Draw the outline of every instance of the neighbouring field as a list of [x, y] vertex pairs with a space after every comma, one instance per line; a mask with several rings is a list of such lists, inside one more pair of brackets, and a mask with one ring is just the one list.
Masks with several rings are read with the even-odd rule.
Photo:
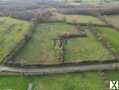
[[33, 35], [31, 39], [28, 43], [18, 54], [15, 59], [16, 63], [34, 64], [54, 64], [59, 63], [58, 58], [59, 53], [58, 55], [59, 48], [58, 50], [54, 45], [53, 39], [57, 38], [57, 36], [66, 32], [74, 31], [75, 30], [74, 26], [63, 23], [49, 23], [45, 24], [41, 24], [39, 25], [38, 26]]
[[[0, 76], [0, 90], [12, 89], [13, 90], [27, 90], [28, 85], [30, 82], [33, 86], [33, 90], [49, 90], [50, 87], [50, 90], [106, 90], [105, 84], [104, 83], [100, 74], [100, 72], [82, 72], [80, 73], [71, 73], [56, 75], [40, 76], [19, 76], [21, 75], [15, 76]], [[119, 80], [119, 71], [115, 71], [117, 70], [113, 71], [109, 71], [105, 72], [108, 80]]]
[[28, 82], [30, 81], [30, 77], [28, 80], [26, 77], [20, 76], [0, 76], [0, 90], [27, 90]]
[[75, 38], [69, 39], [67, 44], [65, 46], [66, 50], [65, 51], [65, 58], [66, 62], [70, 61], [74, 62], [72, 61], [83, 61], [81, 60], [85, 61], [89, 61], [100, 60], [102, 61], [105, 60], [109, 60], [113, 59], [113, 57], [110, 52], [106, 49], [98, 42], [96, 40], [93, 35], [92, 35], [90, 31], [86, 30], [86, 35], [87, 33], [88, 37], [80, 38]]
[[34, 83], [35, 83], [35, 88], [32, 90], [49, 90], [49, 87], [52, 90], [105, 90], [105, 86], [102, 80], [101, 79], [100, 74], [97, 72], [86, 72], [84, 73], [80, 73], [68, 74], [60, 75], [46, 76], [42, 77], [42, 76], [36, 79]]
[[97, 27], [96, 30], [97, 32], [101, 33], [101, 34], [111, 45], [115, 51], [119, 52], [119, 32], [111, 28], [99, 27]]
[[100, 73], [98, 72], [87, 72], [83, 73], [71, 73], [59, 75], [55, 75], [43, 76], [33, 76], [29, 77], [21, 76], [0, 76], [0, 90], [8, 89], [17, 90], [26, 90], [27, 87], [29, 83], [32, 83], [33, 85], [33, 90], [50, 90], [48, 89], [53, 90], [105, 90], [105, 86], [103, 81], [102, 80], [100, 76]]
[[8, 55], [12, 48], [18, 43], [19, 43], [20, 40], [24, 38], [24, 35], [28, 32], [30, 24], [28, 22], [20, 20], [15, 19], [8, 17], [0, 17], [0, 63], [6, 55]]
[[109, 15], [111, 16], [106, 16], [106, 20], [112, 24], [113, 25], [119, 28], [119, 15]]
[[116, 81], [119, 80], [119, 70], [115, 70], [111, 71], [108, 71], [106, 72], [108, 80], [112, 80]]
[[[63, 23], [47, 23], [45, 24], [40, 24], [37, 28], [33, 34], [32, 38], [27, 44], [17, 55], [14, 59], [15, 59], [15, 63], [26, 64], [58, 64], [59, 62], [58, 58], [59, 56], [59, 49], [55, 46], [54, 45], [53, 39], [57, 38], [59, 36], [57, 35], [63, 34], [67, 32], [73, 32], [77, 29], [72, 25], [71, 25]], [[89, 31], [87, 31], [88, 37], [86, 38], [75, 38], [68, 40], [68, 44], [66, 44], [65, 58], [65, 62], [74, 62], [84, 60], [82, 61], [104, 60], [109, 60], [113, 59], [113, 57], [109, 52], [108, 50], [102, 47], [100, 43], [95, 40], [95, 39]]]
[[65, 17], [67, 22], [71, 22], [84, 23], [90, 23], [102, 25], [106, 24], [97, 18], [93, 16], [81, 15], [64, 15], [64, 17]]

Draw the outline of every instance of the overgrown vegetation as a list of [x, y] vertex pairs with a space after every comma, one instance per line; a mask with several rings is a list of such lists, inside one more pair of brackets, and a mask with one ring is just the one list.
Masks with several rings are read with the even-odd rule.
[[30, 25], [28, 22], [20, 20], [9, 18], [11, 17], [1, 17], [0, 20], [0, 61], [2, 61], [5, 56], [8, 55], [12, 48], [13, 49], [17, 43], [19, 43], [20, 40], [24, 38], [24, 35], [28, 32], [29, 28], [29, 24]]
[[110, 52], [106, 49], [98, 42], [96, 40], [92, 34], [91, 35], [90, 31], [87, 30], [86, 33], [88, 36], [89, 37], [79, 38], [73, 38], [68, 40], [68, 44], [66, 44], [65, 57], [66, 61], [70, 61], [71, 60], [72, 62], [76, 60], [77, 61], [83, 61], [81, 60], [86, 61], [101, 60], [101, 61], [104, 60], [111, 60], [113, 57]]
[[115, 51], [119, 52], [119, 32], [111, 28], [98, 27], [97, 26], [96, 31], [100, 33], [100, 35], [106, 39], [111, 45]]
[[58, 54], [59, 50], [58, 48], [54, 46], [54, 41], [52, 40], [58, 37], [58, 35], [62, 34], [66, 32], [69, 32], [74, 31], [75, 28], [73, 26], [63, 23], [48, 23], [46, 24], [40, 24], [35, 31], [32, 37], [32, 38], [24, 48], [20, 51], [15, 59], [16, 63], [20, 63], [23, 64], [21, 63], [30, 64], [54, 64], [59, 63], [58, 58]]

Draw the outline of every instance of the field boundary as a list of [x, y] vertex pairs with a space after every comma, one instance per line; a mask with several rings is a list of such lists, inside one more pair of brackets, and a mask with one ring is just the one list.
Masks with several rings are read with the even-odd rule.
[[12, 63], [13, 61], [13, 59], [12, 59], [21, 48], [23, 48], [27, 41], [28, 42], [29, 41], [32, 35], [33, 31], [37, 24], [36, 22], [31, 22], [31, 26], [30, 24], [28, 32], [24, 34], [23, 38], [17, 43], [16, 44], [12, 49], [11, 47], [11, 49], [8, 53], [3, 59], [0, 63], [2, 65], [6, 64], [7, 63]]
[[[29, 64], [25, 65], [24, 63], [24, 65], [12, 63], [8, 63], [9, 61], [13, 61], [12, 58], [15, 54], [16, 56], [16, 52], [18, 50], [14, 49], [16, 50], [15, 53], [14, 51], [12, 55], [10, 52], [11, 56], [9, 56], [5, 61], [4, 59], [4, 64], [11, 67], [14, 66], [15, 67], [30, 68], [39, 68], [50, 67], [54, 67], [55, 65], [55, 67], [70, 66], [77, 65], [75, 66], [80, 65], [82, 66], [83, 65], [98, 64], [102, 64], [113, 63], [117, 62], [117, 63], [119, 62], [115, 59], [108, 60], [104, 61], [98, 60], [100, 61], [96, 60], [92, 61], [86, 60], [88, 61], [81, 61], [81, 63], [79, 59], [79, 62], [66, 62], [62, 61], [62, 63], [56, 64], [52, 64], [50, 65], [46, 64], [42, 64], [28, 65]], [[85, 24], [83, 24], [77, 23], [79, 24], [75, 23], [68, 23], [66, 24], [71, 24], [77, 26], [77, 25], [82, 26], [87, 26], [88, 24], [89, 23]], [[101, 25], [102, 27], [113, 27], [110, 25]], [[94, 24], [92, 25], [96, 26], [100, 26], [100, 25]], [[35, 28], [32, 28], [31, 31], [32, 32], [32, 30]], [[30, 36], [32, 36], [32, 33], [31, 34]], [[66, 23], [65, 21], [64, 23]], [[30, 40], [30, 37], [29, 38]]]
[[90, 31], [96, 39], [96, 40], [102, 44], [102, 46], [103, 46], [109, 51], [110, 51], [115, 58], [115, 60], [119, 60], [119, 55], [118, 55], [116, 51], [115, 53], [112, 49], [112, 47], [104, 37], [101, 37], [100, 39], [100, 35], [94, 30], [96, 30], [95, 27], [90, 24], [89, 25], [88, 27]]
[[100, 73], [100, 75], [105, 85], [106, 89], [107, 90], [109, 90], [109, 79], [108, 81], [107, 76], [104, 70], [103, 69]]
[[113, 25], [113, 24], [106, 20], [107, 15], [106, 17], [106, 15], [102, 16], [98, 16], [97, 18], [98, 18], [104, 22], [109, 26], [113, 28], [114, 29], [119, 32], [119, 28]]
[[[13, 63], [4, 63], [9, 66], [23, 67], [21, 66], [26, 67], [43, 67], [52, 66], [50, 67], [55, 66], [71, 65], [71, 64], [74, 65], [78, 64], [83, 65], [88, 65], [89, 64], [100, 63], [98, 64], [102, 63], [113, 62], [111, 63], [116, 62], [116, 59], [107, 60], [103, 61], [99, 60], [100, 61], [96, 60], [90, 61], [91, 60], [83, 61], [79, 61], [81, 60], [74, 62], [76, 61], [72, 62], [64, 62], [64, 55], [63, 55], [65, 48], [64, 50], [64, 46], [62, 42], [61, 51], [59, 54], [59, 59], [60, 63], [56, 64], [49, 64], [51, 65], [47, 64], [36, 64], [34, 65], [24, 64], [23, 65], [16, 63], [17, 64]], [[80, 29], [82, 25], [78, 24], [73, 24], [71, 25], [75, 25], [76, 29], [79, 29]], [[87, 24], [83, 24], [87, 26], [89, 25]], [[108, 25], [104, 25], [107, 27], [108, 27]], [[76, 26], [79, 25], [79, 27]], [[79, 30], [77, 30], [77, 31], [78, 31]], [[75, 36], [75, 35], [74, 34], [74, 36]], [[70, 38], [70, 37], [69, 36], [69, 38]], [[62, 47], [63, 47], [63, 48], [62, 49]], [[12, 60], [12, 59], [11, 58], [11, 60]]]

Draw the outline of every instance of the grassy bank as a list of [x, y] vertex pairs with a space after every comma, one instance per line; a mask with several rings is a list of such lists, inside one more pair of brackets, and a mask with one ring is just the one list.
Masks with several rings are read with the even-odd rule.
[[3, 59], [15, 45], [21, 40], [28, 31], [29, 30], [29, 26], [30, 24], [28, 22], [20, 20], [15, 19], [8, 17], [0, 17], [0, 61], [4, 60]]

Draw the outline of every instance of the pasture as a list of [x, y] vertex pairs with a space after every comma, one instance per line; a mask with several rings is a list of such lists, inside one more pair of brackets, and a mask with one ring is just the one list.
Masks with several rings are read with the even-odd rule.
[[83, 15], [64, 15], [64, 16], [66, 20], [66, 22], [70, 22], [79, 23], [89, 23], [101, 25], [105, 25], [105, 23], [99, 19], [93, 16]]
[[100, 32], [100, 35], [106, 39], [112, 47], [113, 49], [114, 50], [118, 52], [119, 52], [119, 32], [111, 28], [97, 27], [96, 30], [99, 34]]
[[68, 40], [68, 44], [65, 45], [66, 48], [65, 53], [65, 58], [66, 62], [71, 60], [72, 62], [77, 61], [92, 61], [101, 60], [101, 61], [105, 60], [109, 60], [113, 59], [113, 57], [110, 52], [106, 49], [97, 41], [96, 41], [95, 37], [91, 34], [91, 32], [87, 30], [86, 32], [87, 36], [88, 37], [80, 38], [81, 37], [77, 38], [73, 38]]
[[16, 63], [34, 64], [55, 64], [59, 63], [58, 59], [58, 55], [59, 49], [54, 46], [53, 38], [54, 39], [58, 37], [58, 35], [62, 34], [66, 32], [72, 32], [76, 29], [71, 25], [70, 25], [63, 23], [48, 23], [46, 24], [42, 24], [38, 25], [38, 26], [33, 35], [31, 39], [27, 44], [18, 54], [15, 59]]
[[[49, 90], [49, 87], [52, 90], [57, 90], [55, 89], [60, 90], [105, 90], [105, 87], [103, 83], [105, 83], [101, 80], [100, 73], [98, 72], [86, 72], [82, 73], [71, 73], [59, 75], [55, 75], [43, 76], [0, 76], [0, 90], [8, 89], [17, 90], [26, 90], [28, 86], [29, 83], [32, 83], [33, 87], [33, 90]], [[93, 82], [93, 86], [92, 84]]]
[[9, 53], [12, 49], [12, 47], [13, 49], [18, 42], [19, 44], [19, 41], [23, 39], [25, 34], [28, 32], [30, 24], [28, 22], [20, 20], [15, 19], [8, 17], [1, 17], [0, 20], [0, 63], [5, 57], [5, 56], [9, 54]]

